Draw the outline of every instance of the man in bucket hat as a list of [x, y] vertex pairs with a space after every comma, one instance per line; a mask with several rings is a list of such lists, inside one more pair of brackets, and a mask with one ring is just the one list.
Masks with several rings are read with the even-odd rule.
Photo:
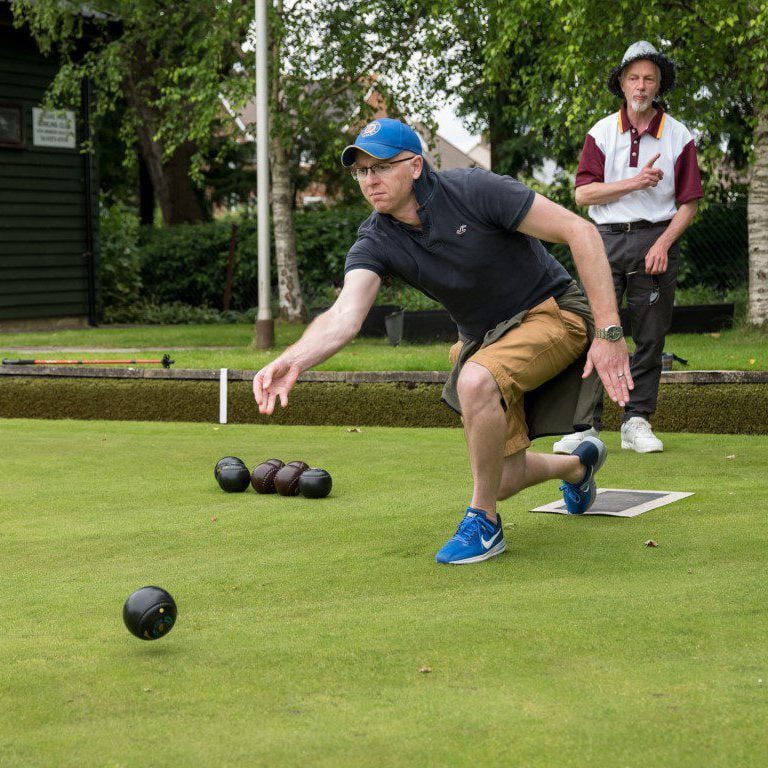
[[[496, 503], [534, 484], [560, 478], [568, 512], [583, 514], [595, 499], [595, 475], [607, 456], [604, 444], [597, 438], [583, 441], [573, 455], [561, 456], [527, 451], [534, 437], [589, 426], [597, 399], [602, 397], [596, 370], [611, 398], [624, 405], [632, 385], [625, 340], [593, 339], [595, 324], [604, 333], [619, 322], [608, 262], [596, 227], [513, 179], [477, 169], [459, 169], [436, 173], [424, 162], [420, 138], [403, 122], [385, 118], [367, 124], [341, 156], [374, 211], [361, 226], [346, 259], [344, 287], [332, 308], [314, 320], [299, 340], [254, 376], [254, 396], [262, 414], [272, 414], [277, 401], [286, 408], [289, 393], [300, 374], [334, 354], [356, 336], [385, 276], [394, 274], [444, 304], [456, 322], [463, 340], [452, 349], [455, 366], [442, 394], [445, 402], [462, 414], [474, 484], [470, 503], [455, 535], [436, 553], [438, 563], [462, 564], [481, 561], [503, 552], [506, 544]], [[592, 307], [566, 270], [547, 251], [538, 239], [569, 244]]]
[[[589, 206], [589, 213], [601, 234], [611, 267], [618, 304], [625, 294], [636, 348], [632, 356], [631, 371], [635, 386], [624, 409], [621, 430], [621, 447], [643, 453], [663, 451], [663, 443], [652, 432], [648, 417], [656, 410], [665, 336], [670, 326], [677, 277], [679, 250], [677, 242], [696, 214], [702, 187], [693, 138], [685, 126], [665, 112], [655, 98], [674, 86], [675, 64], [647, 41], [638, 41], [627, 49], [620, 65], [611, 70], [607, 88], [623, 101], [619, 111], [599, 121], [590, 129], [583, 148], [575, 182], [577, 204]], [[570, 454], [584, 439], [598, 436], [602, 423], [602, 400], [594, 413], [594, 427], [567, 435], [553, 445], [554, 453]]]

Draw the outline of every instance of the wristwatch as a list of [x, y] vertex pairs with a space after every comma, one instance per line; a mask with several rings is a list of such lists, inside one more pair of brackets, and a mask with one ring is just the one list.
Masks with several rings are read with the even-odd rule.
[[621, 340], [624, 336], [622, 327], [617, 325], [612, 325], [605, 328], [599, 328], [595, 330], [595, 338], [604, 339], [613, 342]]

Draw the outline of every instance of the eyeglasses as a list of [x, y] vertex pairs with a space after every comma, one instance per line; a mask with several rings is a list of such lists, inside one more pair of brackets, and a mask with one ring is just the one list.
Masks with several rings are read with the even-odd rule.
[[413, 159], [416, 155], [389, 162], [377, 163], [368, 167], [353, 168], [350, 171], [351, 176], [358, 182], [367, 177], [369, 172], [379, 176], [384, 176], [390, 173], [395, 164], [404, 162]]

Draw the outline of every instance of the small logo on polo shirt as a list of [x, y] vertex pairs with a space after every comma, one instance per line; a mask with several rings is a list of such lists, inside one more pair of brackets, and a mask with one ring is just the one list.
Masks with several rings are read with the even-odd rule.
[[465, 224], [461, 224], [456, 231], [457, 236], [461, 236], [465, 234], [467, 230], [467, 225]]

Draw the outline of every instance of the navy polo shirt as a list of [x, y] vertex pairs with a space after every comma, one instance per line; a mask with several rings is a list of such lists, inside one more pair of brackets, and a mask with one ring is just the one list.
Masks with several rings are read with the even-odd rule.
[[465, 339], [479, 340], [496, 325], [565, 291], [572, 278], [538, 240], [516, 230], [534, 201], [534, 191], [508, 176], [501, 176], [479, 169], [458, 169], [436, 173], [425, 164], [424, 170], [414, 186], [422, 228], [418, 230], [385, 214], [372, 213], [359, 228], [357, 240], [348, 252], [344, 274], [354, 269], [368, 269], [380, 276], [397, 276], [439, 302], [447, 309]]

